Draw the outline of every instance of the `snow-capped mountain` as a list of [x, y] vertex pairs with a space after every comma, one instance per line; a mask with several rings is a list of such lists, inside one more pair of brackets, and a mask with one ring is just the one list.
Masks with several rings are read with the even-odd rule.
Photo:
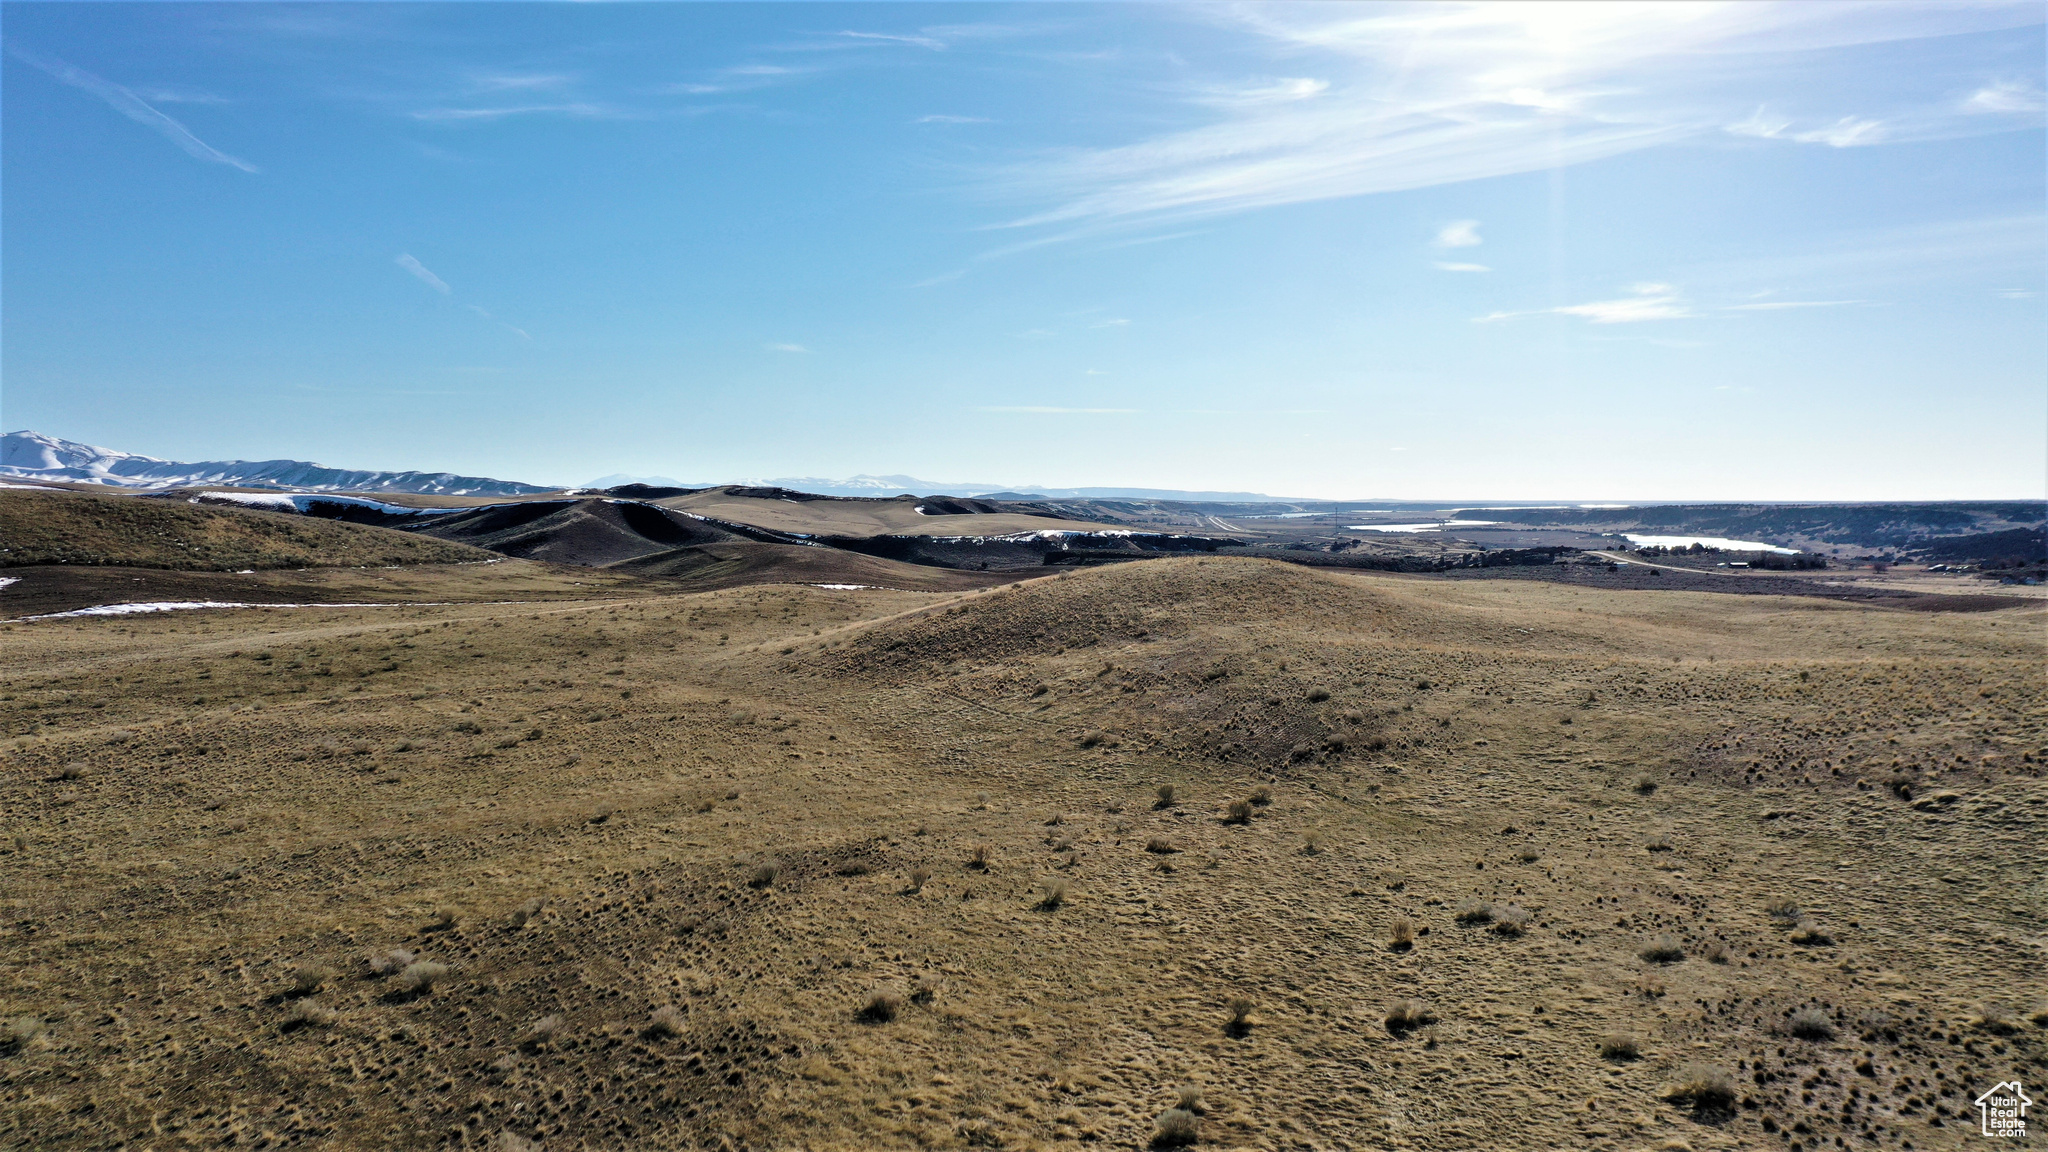
[[549, 487], [488, 478], [439, 473], [344, 470], [296, 460], [176, 462], [73, 442], [24, 430], [0, 436], [0, 477], [96, 483], [146, 489], [206, 485], [282, 488], [309, 491], [398, 492], [461, 496], [509, 496], [552, 491]]

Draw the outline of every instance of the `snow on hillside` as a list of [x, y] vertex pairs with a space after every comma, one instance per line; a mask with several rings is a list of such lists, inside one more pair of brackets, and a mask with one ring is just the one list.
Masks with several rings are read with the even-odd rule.
[[549, 487], [447, 473], [344, 470], [296, 460], [176, 462], [73, 442], [25, 430], [0, 436], [0, 477], [94, 483], [149, 489], [204, 485], [268, 487], [313, 491], [372, 491], [464, 496], [509, 496], [552, 491]]

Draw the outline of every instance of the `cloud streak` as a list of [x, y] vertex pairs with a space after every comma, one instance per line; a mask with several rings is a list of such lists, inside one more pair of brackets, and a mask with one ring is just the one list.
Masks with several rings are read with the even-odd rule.
[[17, 47], [9, 47], [16, 57], [49, 74], [60, 81], [96, 96], [126, 117], [155, 131], [194, 158], [235, 168], [255, 175], [261, 170], [248, 162], [214, 148], [198, 138], [181, 123], [158, 110], [131, 90], [57, 59], [44, 57]]
[[1476, 318], [1476, 322], [1489, 323], [1529, 316], [1554, 315], [1577, 317], [1596, 324], [1611, 324], [1695, 318], [1700, 315], [1683, 301], [1673, 286], [1660, 283], [1640, 283], [1632, 286], [1631, 295], [1614, 299], [1525, 311], [1497, 312]]
[[1119, 145], [1068, 150], [991, 173], [999, 187], [1048, 205], [1008, 221], [1006, 228], [1060, 228], [1068, 239], [1095, 230], [1418, 188], [1565, 167], [1720, 131], [1842, 148], [2004, 129], [1984, 113], [2014, 113], [2034, 99], [2025, 86], [1986, 87], [1959, 107], [1953, 95], [1931, 103], [1900, 80], [1896, 90], [1869, 96], [1883, 107], [1843, 107], [1803, 120], [1770, 115], [1757, 98], [1804, 87], [1805, 53], [2040, 23], [2037, 7], [1994, 1], [1969, 5], [1758, 3], [1387, 3], [1367, 5], [1248, 5], [1219, 9], [1248, 43], [1318, 75], [1240, 85], [1233, 95], [1213, 84], [1185, 83], [1181, 98], [1190, 109], [1205, 110], [1207, 123]]
[[1137, 414], [1142, 410], [1131, 408], [1104, 408], [1049, 406], [983, 406], [975, 409], [982, 412], [1016, 414], [1100, 415], [1115, 414]]
[[418, 260], [408, 253], [401, 253], [393, 259], [395, 263], [419, 280], [443, 295], [449, 295], [453, 292], [448, 284], [428, 269]]

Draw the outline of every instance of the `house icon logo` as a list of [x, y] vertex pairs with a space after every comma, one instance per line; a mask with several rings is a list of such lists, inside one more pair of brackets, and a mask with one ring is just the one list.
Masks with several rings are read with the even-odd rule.
[[2019, 1080], [2014, 1080], [1995, 1085], [1974, 1101], [1980, 1111], [1981, 1133], [1989, 1137], [2012, 1137], [2023, 1138], [2027, 1135], [2025, 1119], [2027, 1108], [2034, 1102], [2025, 1094]]

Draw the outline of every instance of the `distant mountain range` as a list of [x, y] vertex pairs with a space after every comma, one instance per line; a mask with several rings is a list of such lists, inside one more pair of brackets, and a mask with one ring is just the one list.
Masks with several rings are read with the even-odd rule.
[[670, 477], [612, 474], [590, 481], [587, 488], [608, 488], [631, 484], [698, 489], [730, 484], [758, 487], [776, 487], [823, 495], [857, 497], [886, 497], [900, 495], [988, 496], [999, 499], [1121, 499], [1211, 502], [1289, 502], [1288, 498], [1252, 493], [1105, 487], [1081, 488], [1057, 488], [1028, 485], [1014, 488], [992, 483], [949, 483], [928, 481], [905, 475], [873, 476], [864, 474], [837, 480], [815, 477], [750, 478], [712, 482], [683, 482]]
[[553, 491], [546, 486], [448, 473], [346, 470], [296, 460], [176, 462], [69, 441], [24, 430], [0, 436], [0, 478], [81, 482], [149, 489], [201, 485], [278, 488], [305, 491], [397, 492], [461, 496], [513, 496]]

